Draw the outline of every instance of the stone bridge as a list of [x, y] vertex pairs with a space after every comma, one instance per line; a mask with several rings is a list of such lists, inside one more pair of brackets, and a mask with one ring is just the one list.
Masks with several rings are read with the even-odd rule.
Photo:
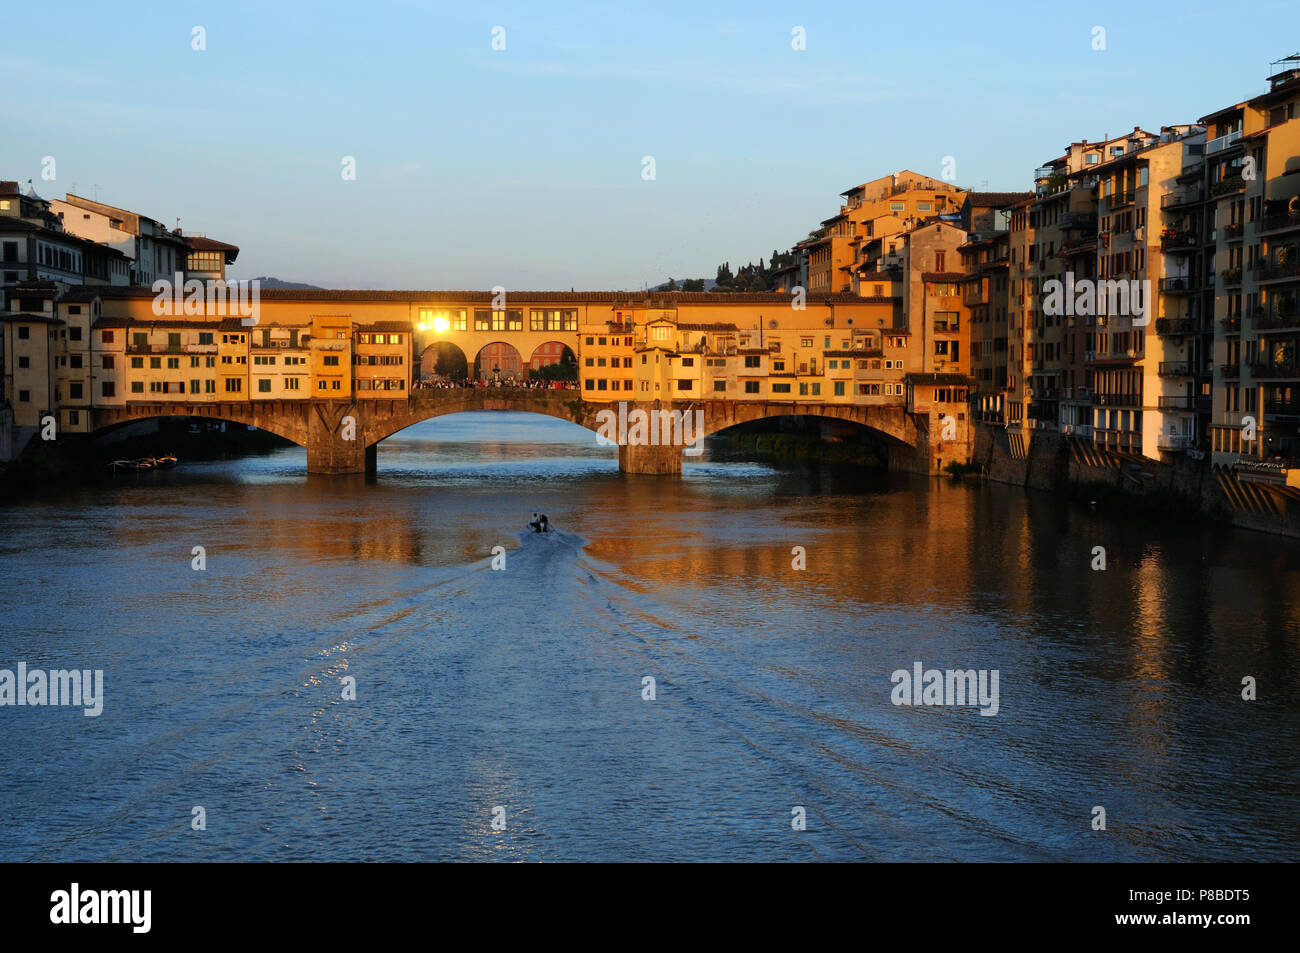
[[[745, 422], [771, 417], [803, 415], [856, 424], [870, 429], [886, 440], [892, 469], [930, 473], [931, 445], [927, 416], [907, 413], [902, 407], [799, 402], [712, 400], [668, 402], [625, 402], [627, 416], [620, 415], [620, 403], [585, 402], [578, 390], [486, 387], [417, 390], [408, 397], [393, 399], [204, 402], [138, 401], [119, 408], [97, 408], [92, 412], [95, 431], [135, 420], [184, 416], [246, 424], [279, 435], [307, 449], [308, 472], [328, 474], [374, 472], [379, 441], [423, 420], [466, 411], [523, 411], [555, 417], [609, 436], [619, 443], [619, 469], [632, 473], [680, 473], [682, 458], [682, 444], [672, 445], [661, 418], [648, 443], [638, 440], [633, 426], [636, 411], [691, 414], [688, 437], [703, 437]], [[703, 434], [695, 430], [696, 411], [703, 414]]]

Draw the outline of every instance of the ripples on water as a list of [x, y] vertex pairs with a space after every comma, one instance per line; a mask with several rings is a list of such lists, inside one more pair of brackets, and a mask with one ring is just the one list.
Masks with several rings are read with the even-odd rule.
[[[103, 668], [106, 700], [99, 719], [72, 709], [0, 708], [0, 860], [470, 859], [1296, 860], [1297, 744], [1300, 739], [1300, 544], [1255, 534], [1114, 520], [1001, 486], [970, 487], [826, 468], [778, 468], [710, 453], [676, 479], [620, 476], [613, 453], [570, 424], [529, 415], [477, 413], [423, 423], [381, 444], [378, 482], [306, 476], [303, 450], [179, 468], [1, 510], [0, 571], [9, 598], [0, 635], [0, 666]], [[1001, 711], [891, 705], [890, 673], [918, 661], [927, 667], [998, 669]], [[541, 537], [520, 531], [531, 511], [544, 510], [561, 532]], [[1240, 700], [1242, 676], [1258, 678], [1260, 700]], [[1106, 807], [1108, 831], [1090, 831], [1092, 806]], [[1106, 546], [1109, 569], [1090, 571], [1093, 546]], [[489, 569], [492, 546], [507, 548], [506, 572]], [[193, 806], [205, 807], [208, 830], [189, 830]], [[356, 677], [358, 700], [341, 700], [342, 676]], [[791, 570], [792, 546], [806, 547], [807, 571]], [[207, 547], [207, 571], [190, 570], [195, 545]], [[807, 831], [791, 830], [793, 806], [807, 808]], [[490, 827], [495, 806], [506, 808], [506, 831]], [[642, 700], [643, 677], [656, 679], [657, 699]]]

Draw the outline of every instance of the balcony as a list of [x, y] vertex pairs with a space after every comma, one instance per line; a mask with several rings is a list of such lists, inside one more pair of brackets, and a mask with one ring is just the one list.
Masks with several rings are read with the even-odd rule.
[[1270, 416], [1300, 417], [1300, 400], [1287, 400], [1267, 399], [1262, 402], [1263, 414]]
[[214, 354], [218, 352], [218, 345], [214, 344], [191, 344], [185, 345], [185, 352], [191, 354]]
[[1117, 394], [1096, 394], [1093, 401], [1097, 406], [1110, 407], [1132, 407], [1136, 408], [1142, 406], [1142, 400], [1140, 395], [1135, 393]]
[[1182, 335], [1200, 333], [1200, 322], [1191, 318], [1158, 318], [1155, 323], [1157, 335]]
[[1161, 208], [1166, 210], [1191, 206], [1200, 203], [1203, 199], [1199, 189], [1185, 189], [1168, 192], [1161, 197]]
[[1163, 293], [1192, 293], [1195, 289], [1193, 285], [1193, 279], [1189, 276], [1179, 276], [1175, 277], [1168, 277], [1159, 279], [1159, 291]]
[[1283, 380], [1300, 379], [1300, 365], [1281, 363], [1250, 363], [1249, 367], [1253, 378], [1257, 380]]
[[1187, 254], [1198, 250], [1200, 243], [1196, 236], [1191, 232], [1179, 230], [1167, 230], [1161, 234], [1160, 251], [1165, 254], [1172, 254], [1176, 253]]
[[1241, 319], [1238, 315], [1221, 319], [1219, 323], [1224, 333], [1229, 334], [1241, 333]]
[[1283, 211], [1265, 215], [1258, 226], [1258, 232], [1262, 234], [1270, 232], [1300, 229], [1300, 210], [1296, 211]]
[[1241, 138], [1242, 134], [1241, 130], [1236, 130], [1207, 142], [1205, 146], [1205, 155], [1212, 155], [1229, 148], [1237, 142]]
[[1237, 193], [1244, 190], [1246, 183], [1240, 175], [1232, 175], [1224, 178], [1210, 187], [1210, 194], [1212, 198], [1219, 198], [1223, 196]]
[[1210, 398], [1206, 396], [1178, 395], [1160, 395], [1157, 400], [1157, 405], [1160, 410], [1210, 412]]
[[1241, 240], [1243, 236], [1244, 228], [1244, 224], [1239, 222], [1226, 225], [1223, 230], [1225, 238], [1230, 241]]
[[1300, 261], [1296, 260], [1297, 256], [1293, 252], [1285, 262], [1258, 262], [1255, 268], [1257, 281], [1265, 281], [1300, 277]]
[[1267, 308], [1260, 307], [1255, 309], [1253, 324], [1255, 330], [1263, 332], [1269, 331], [1290, 330], [1300, 328], [1300, 305], [1297, 301], [1284, 298], [1274, 302]]
[[1219, 370], [1222, 377], [1229, 380], [1236, 380], [1240, 379], [1241, 372], [1238, 364], [1219, 365]]
[[1158, 374], [1161, 377], [1180, 378], [1190, 377], [1194, 375], [1190, 361], [1172, 361], [1170, 362], [1160, 362], [1158, 366]]
[[1224, 270], [1220, 272], [1224, 287], [1240, 285], [1242, 281], [1242, 268], [1232, 268]]
[[1072, 212], [1067, 211], [1061, 215], [1058, 224], [1061, 229], [1071, 228], [1090, 229], [1095, 230], [1099, 219], [1096, 213]]
[[1238, 478], [1242, 481], [1295, 487], [1300, 486], [1300, 459], [1278, 456], [1266, 460], [1247, 457], [1240, 458], [1233, 466]]
[[1160, 433], [1157, 437], [1157, 446], [1160, 451], [1177, 452], [1195, 449], [1195, 439], [1189, 435], [1172, 434]]

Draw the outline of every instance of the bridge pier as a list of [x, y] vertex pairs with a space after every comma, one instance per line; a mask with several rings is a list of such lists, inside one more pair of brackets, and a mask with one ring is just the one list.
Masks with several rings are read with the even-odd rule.
[[642, 474], [680, 474], [682, 470], [682, 447], [670, 445], [630, 445], [624, 444], [619, 446], [619, 470], [625, 473]]

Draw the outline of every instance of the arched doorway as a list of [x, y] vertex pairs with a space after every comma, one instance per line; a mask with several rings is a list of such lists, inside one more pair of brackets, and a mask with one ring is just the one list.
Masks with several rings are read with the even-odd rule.
[[421, 377], [425, 380], [459, 382], [464, 380], [470, 375], [467, 357], [461, 348], [449, 341], [441, 341], [430, 344], [421, 354], [420, 365]]
[[523, 364], [518, 350], [513, 346], [504, 342], [494, 342], [483, 347], [476, 355], [474, 373], [477, 380], [491, 383], [498, 380], [503, 382], [512, 379], [521, 380], [523, 376]]

